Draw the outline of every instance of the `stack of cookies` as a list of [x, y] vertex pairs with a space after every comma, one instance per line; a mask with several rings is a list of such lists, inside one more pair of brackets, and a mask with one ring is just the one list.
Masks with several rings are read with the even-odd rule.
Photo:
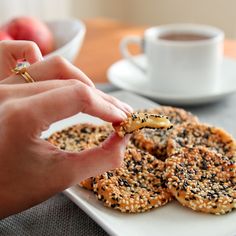
[[[175, 199], [183, 205], [192, 209], [198, 211], [216, 214], [224, 214], [230, 211], [236, 207], [236, 167], [235, 163], [236, 153], [236, 142], [228, 133], [219, 128], [200, 123], [196, 116], [182, 109], [171, 107], [161, 106], [156, 108], [143, 111], [147, 113], [168, 116], [173, 125], [173, 129], [154, 129], [144, 128], [133, 133], [129, 144], [126, 149], [123, 166], [114, 170], [109, 171], [101, 175], [92, 177], [79, 183], [81, 186], [94, 192], [98, 199], [103, 202], [105, 206], [125, 212], [132, 213], [144, 212], [153, 208], [159, 207]], [[108, 124], [98, 126], [91, 124], [79, 124], [53, 134], [48, 140], [56, 146], [64, 150], [79, 151], [89, 148], [95, 147], [101, 144], [113, 130], [112, 126]]]

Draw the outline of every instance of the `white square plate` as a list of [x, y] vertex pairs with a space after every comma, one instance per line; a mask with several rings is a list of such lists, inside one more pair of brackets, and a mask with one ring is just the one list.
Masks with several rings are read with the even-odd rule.
[[[95, 197], [93, 193], [89, 191], [76, 186], [65, 190], [64, 193], [94, 220], [108, 233], [112, 235], [133, 235], [137, 236], [141, 235], [176, 236], [236, 236], [236, 210], [226, 215], [220, 216], [213, 215], [195, 212], [190, 209], [183, 207], [175, 201], [172, 202], [158, 209], [154, 209], [149, 212], [137, 214], [129, 214], [121, 213], [112, 209], [105, 208]], [[80, 114], [55, 123], [45, 132], [44, 132], [42, 137], [48, 137], [50, 134], [67, 126], [83, 122], [92, 122], [98, 124], [103, 122], [96, 118], [84, 114]], [[128, 92], [120, 91], [112, 93], [112, 95], [130, 104], [134, 109], [143, 108], [147, 108], [157, 106], [155, 103], [136, 95], [130, 93]]]

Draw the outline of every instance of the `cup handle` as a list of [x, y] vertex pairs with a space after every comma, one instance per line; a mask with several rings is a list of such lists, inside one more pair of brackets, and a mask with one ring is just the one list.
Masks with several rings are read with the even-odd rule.
[[131, 44], [135, 44], [139, 45], [142, 50], [143, 48], [143, 42], [144, 42], [142, 37], [138, 36], [127, 36], [123, 38], [120, 43], [120, 49], [122, 56], [135, 66], [137, 68], [143, 72], [146, 73], [146, 69], [143, 66], [136, 62], [136, 61], [129, 51], [128, 49], [128, 45]]

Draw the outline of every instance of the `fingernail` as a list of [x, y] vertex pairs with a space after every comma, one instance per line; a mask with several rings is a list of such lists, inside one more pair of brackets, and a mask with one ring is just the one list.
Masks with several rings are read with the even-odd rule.
[[131, 134], [127, 134], [126, 136], [125, 134], [124, 140], [125, 138], [125, 142], [127, 145], [131, 137]]
[[132, 113], [133, 112], [133, 108], [129, 105], [125, 103], [123, 103], [124, 108], [130, 113]]
[[123, 150], [121, 151], [125, 152], [126, 149], [128, 144], [131, 137], [131, 134], [129, 134], [125, 135], [125, 137], [123, 139], [123, 147], [122, 145]]
[[122, 110], [118, 110], [120, 115], [121, 118], [122, 116], [122, 120], [127, 119], [127, 114], [123, 111]]
[[127, 115], [129, 115], [131, 112], [122, 104], [121, 103], [120, 109]]
[[39, 60], [42, 61], [44, 60], [44, 57], [40, 55], [40, 56]]

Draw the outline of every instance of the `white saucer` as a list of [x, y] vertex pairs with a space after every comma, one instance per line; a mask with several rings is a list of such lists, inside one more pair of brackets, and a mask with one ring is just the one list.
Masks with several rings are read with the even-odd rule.
[[[107, 74], [109, 81], [116, 86], [122, 89], [131, 91], [142, 95], [150, 98], [157, 101], [169, 104], [176, 105], [192, 105], [208, 103], [217, 101], [235, 92], [236, 90], [236, 60], [224, 58], [223, 62], [222, 75], [222, 83], [218, 91], [204, 95], [194, 96], [178, 95], [156, 92], [154, 87], [148, 86], [147, 80], [144, 73], [140, 71], [128, 61], [124, 59], [119, 61], [115, 63], [108, 69]], [[145, 59], [146, 59], [144, 55], [135, 56], [135, 60], [140, 64], [145, 64]]]

